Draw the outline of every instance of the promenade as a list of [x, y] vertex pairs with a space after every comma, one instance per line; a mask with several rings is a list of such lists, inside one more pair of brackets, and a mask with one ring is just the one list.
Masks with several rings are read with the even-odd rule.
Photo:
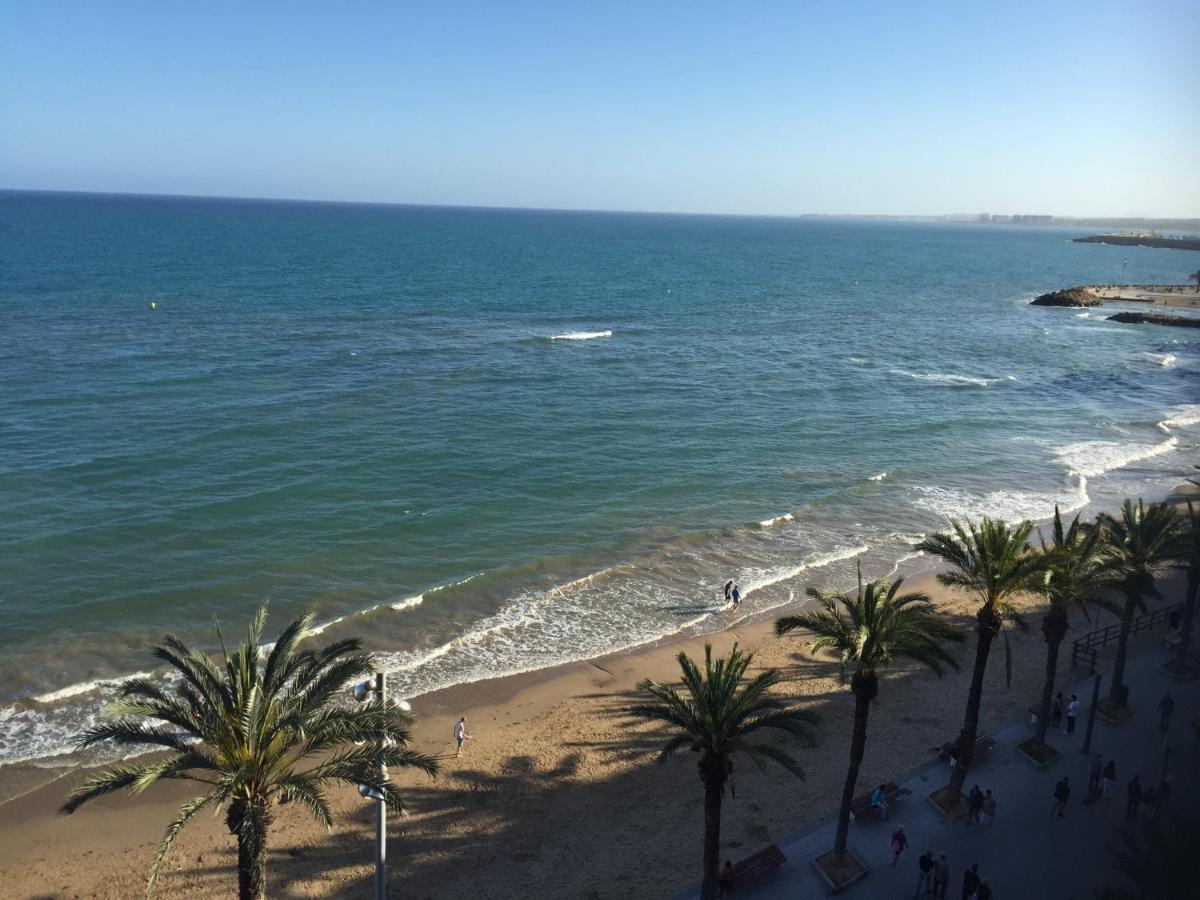
[[[1158, 785], [1163, 771], [1163, 732], [1159, 731], [1158, 701], [1169, 689], [1177, 704], [1168, 734], [1171, 749], [1168, 767], [1174, 789], [1171, 807], [1196, 809], [1200, 799], [1200, 744], [1196, 744], [1189, 721], [1200, 711], [1200, 682], [1175, 682], [1160, 666], [1167, 656], [1158, 637], [1133, 644], [1126, 679], [1135, 716], [1121, 727], [1111, 727], [1097, 716], [1091, 748], [1116, 761], [1118, 778], [1111, 798], [1086, 803], [1090, 756], [1080, 753], [1086, 732], [1093, 679], [1066, 672], [1060, 685], [1065, 695], [1078, 694], [1082, 706], [1074, 735], [1052, 730], [1047, 740], [1064, 754], [1056, 763], [1039, 770], [1014, 748], [1033, 733], [1028, 715], [1012, 720], [994, 732], [998, 745], [971, 771], [966, 784], [992, 791], [998, 802], [997, 820], [992, 826], [965, 825], [963, 820], [943, 821], [926, 797], [949, 779], [948, 765], [932, 761], [898, 782], [911, 793], [898, 798], [887, 821], [873, 820], [851, 826], [849, 846], [870, 868], [868, 876], [840, 895], [855, 900], [876, 900], [912, 897], [918, 876], [918, 858], [925, 850], [947, 854], [951, 872], [947, 898], [961, 898], [963, 873], [972, 863], [978, 863], [981, 876], [991, 879], [995, 900], [1093, 900], [1095, 890], [1118, 881], [1111, 869], [1110, 844], [1116, 844], [1125, 826], [1126, 784], [1137, 773], [1143, 786]], [[788, 860], [777, 874], [758, 884], [738, 887], [732, 897], [760, 900], [811, 900], [832, 895], [811, 861], [833, 846], [835, 822], [830, 819], [816, 828], [777, 842]], [[1065, 775], [1070, 777], [1071, 795], [1064, 818], [1050, 817], [1055, 784]], [[895, 871], [890, 868], [890, 835], [902, 824], [910, 842]], [[1143, 807], [1142, 820], [1151, 814]]]

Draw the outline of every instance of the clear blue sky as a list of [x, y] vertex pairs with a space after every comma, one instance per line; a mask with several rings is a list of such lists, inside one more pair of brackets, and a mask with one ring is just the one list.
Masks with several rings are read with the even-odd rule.
[[505, 2], [89, 2], [0, 0], [0, 187], [546, 207], [766, 213], [934, 213], [964, 211], [1200, 216], [1200, 7], [1193, 1], [971, 3], [883, 2]]

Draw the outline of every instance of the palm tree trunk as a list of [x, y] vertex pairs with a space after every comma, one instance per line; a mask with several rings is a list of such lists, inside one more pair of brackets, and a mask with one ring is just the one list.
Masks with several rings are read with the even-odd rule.
[[1049, 612], [1043, 622], [1043, 631], [1047, 647], [1046, 667], [1042, 695], [1040, 703], [1035, 738], [1036, 744], [1045, 745], [1057, 669], [1057, 662], [1061, 645], [1066, 633], [1066, 624], [1052, 618]]
[[1123, 678], [1126, 662], [1128, 641], [1133, 618], [1137, 610], [1140, 598], [1136, 593], [1130, 592], [1126, 594], [1126, 602], [1121, 619], [1121, 625], [1108, 700], [1114, 706], [1125, 706], [1127, 699], [1127, 691], [1123, 682]]
[[947, 793], [951, 799], [961, 794], [972, 759], [977, 736], [983, 684], [991, 644], [999, 629], [999, 623], [990, 605], [985, 605], [977, 615], [977, 645], [972, 676], [962, 729], [959, 738], [959, 753], [957, 763], [947, 787]]
[[246, 819], [237, 830], [238, 858], [239, 900], [266, 900], [266, 838], [268, 819], [266, 810], [248, 806], [246, 813]]
[[1181, 670], [1187, 667], [1187, 656], [1190, 646], [1198, 590], [1200, 590], [1200, 573], [1195, 566], [1189, 566], [1187, 573], [1187, 585], [1184, 605], [1181, 618], [1179, 642], [1177, 649], [1177, 667]]
[[712, 900], [717, 897], [719, 886], [719, 866], [721, 811], [725, 775], [723, 769], [719, 773], [706, 771], [704, 776], [705, 792], [705, 823], [703, 861], [703, 877], [701, 889], [701, 900]]
[[834, 851], [840, 859], [846, 852], [847, 848], [849, 823], [859, 770], [864, 753], [867, 734], [867, 726], [870, 707], [870, 698], [856, 691], [855, 698], [855, 711], [850, 752], [850, 760], [843, 791], [836, 834]]

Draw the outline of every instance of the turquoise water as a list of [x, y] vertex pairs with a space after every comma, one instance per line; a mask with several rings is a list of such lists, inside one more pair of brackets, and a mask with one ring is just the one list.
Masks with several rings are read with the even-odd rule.
[[[0, 702], [0, 763], [57, 753], [112, 693], [106, 680], [149, 667], [147, 643], [169, 630], [190, 641], [210, 642], [212, 615], [235, 627], [266, 597], [276, 622], [312, 606], [330, 635], [357, 634], [382, 655], [404, 694], [574, 660], [688, 631], [710, 630], [783, 604], [812, 584], [845, 584], [859, 561], [869, 576], [921, 566], [910, 546], [949, 515], [1049, 516], [1055, 504], [1091, 510], [1125, 494], [1162, 494], [1194, 459], [1200, 432], [1200, 344], [1181, 330], [1108, 324], [1097, 313], [1027, 307], [1035, 293], [1085, 281], [1180, 282], [1196, 267], [1195, 253], [1069, 243], [1078, 231], [1049, 228], [460, 209], [0, 193]], [[717, 611], [725, 578], [739, 580], [747, 600], [736, 615]]]

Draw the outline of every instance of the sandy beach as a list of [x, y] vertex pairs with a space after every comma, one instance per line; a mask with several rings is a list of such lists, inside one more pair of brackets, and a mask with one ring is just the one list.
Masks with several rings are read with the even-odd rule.
[[[660, 766], [653, 760], [664, 734], [625, 715], [639, 678], [675, 681], [677, 652], [701, 653], [704, 640], [694, 638], [546, 671], [448, 689], [416, 699], [418, 748], [450, 756], [452, 723], [465, 714], [473, 737], [461, 759], [448, 758], [437, 781], [401, 774], [411, 813], [390, 820], [391, 885], [399, 897], [649, 897], [669, 895], [697, 880], [703, 797], [692, 757], [686, 752]], [[5, 771], [6, 801], [0, 807], [0, 893], [7, 897], [138, 897], [161, 831], [188, 790], [156, 789], [136, 802], [122, 795], [94, 803], [69, 818], [54, 815], [65, 794], [84, 772]], [[777, 640], [770, 630], [778, 609], [769, 617], [708, 636], [719, 653], [736, 641], [756, 651], [755, 667], [776, 666], [786, 674], [785, 692], [822, 717], [815, 747], [797, 749], [808, 780], [743, 761], [735, 772], [736, 796], [725, 804], [721, 853], [736, 859], [833, 814], [844, 775], [852, 706], [832, 661], [812, 658], [804, 636]], [[348, 792], [332, 798], [337, 826], [327, 835], [299, 810], [280, 808], [271, 835], [269, 875], [272, 897], [363, 897], [371, 895], [374, 807]], [[959, 652], [965, 668], [942, 679], [908, 666], [888, 672], [873, 711], [860, 785], [893, 779], [931, 758], [930, 749], [955, 734], [962, 712], [974, 643], [968, 640]], [[157, 896], [227, 897], [236, 881], [233, 844], [219, 817], [204, 817], [183, 833], [164, 869]], [[1001, 722], [1033, 703], [1040, 687], [1044, 648], [1037, 602], [1029, 597], [1029, 632], [1013, 632], [1014, 682], [1006, 691], [1001, 654], [990, 664], [983, 711], [984, 727]], [[907, 589], [929, 591], [965, 631], [971, 629], [973, 603], [940, 587], [931, 572], [906, 581]], [[1164, 603], [1181, 594], [1180, 578], [1164, 580]], [[1093, 627], [1076, 621], [1073, 636]]]

